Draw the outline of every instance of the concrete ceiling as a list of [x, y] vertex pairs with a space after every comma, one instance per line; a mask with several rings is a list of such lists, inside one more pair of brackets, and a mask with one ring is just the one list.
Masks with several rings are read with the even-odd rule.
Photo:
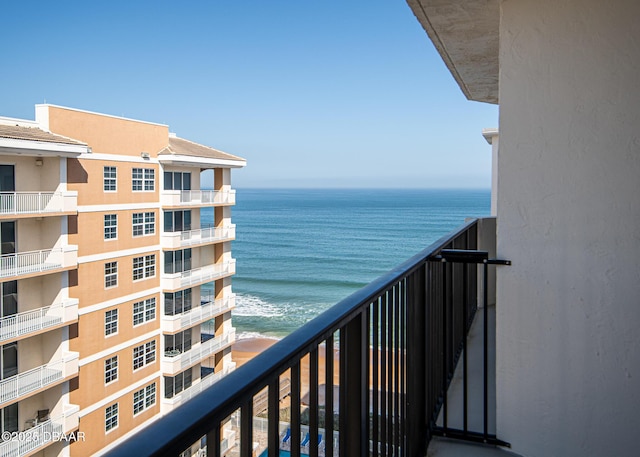
[[498, 104], [499, 53], [499, 25], [500, 19], [499, 0], [407, 0], [408, 4], [434, 44], [444, 61], [467, 98], [471, 100]]

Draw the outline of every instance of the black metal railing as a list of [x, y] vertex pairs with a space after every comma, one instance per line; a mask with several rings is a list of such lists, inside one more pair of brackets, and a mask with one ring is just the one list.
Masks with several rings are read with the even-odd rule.
[[[478, 267], [468, 259], [454, 258], [459, 250], [469, 251], [468, 256], [480, 256], [486, 265], [487, 255], [478, 253], [479, 223], [473, 220], [438, 241], [422, 252], [339, 303], [175, 410], [150, 425], [111, 451], [110, 456], [176, 456], [206, 435], [207, 456], [220, 456], [229, 442], [221, 443], [232, 425], [239, 434], [239, 456], [279, 456], [279, 450], [285, 446], [296, 457], [303, 453], [312, 456], [424, 456], [431, 435], [454, 431], [447, 426], [447, 389], [461, 354], [466, 358], [466, 337], [478, 306]], [[265, 387], [268, 391], [264, 431], [254, 427], [254, 397], [260, 398], [262, 411]], [[465, 424], [459, 436], [481, 434], [488, 443], [496, 437], [485, 426], [481, 431], [468, 430], [465, 405]], [[281, 387], [285, 382], [290, 384], [289, 406], [283, 408]], [[301, 395], [304, 391], [307, 408], [301, 415]], [[436, 424], [441, 410], [444, 415], [444, 426]]]

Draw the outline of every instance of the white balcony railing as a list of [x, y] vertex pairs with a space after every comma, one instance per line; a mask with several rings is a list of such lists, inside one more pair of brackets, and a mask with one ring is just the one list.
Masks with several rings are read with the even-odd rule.
[[221, 379], [226, 375], [235, 370], [237, 364], [233, 363], [229, 363], [223, 370], [209, 375], [201, 379], [201, 381], [184, 390], [180, 393], [169, 399], [163, 398], [163, 403], [171, 407], [175, 407], [194, 397]]
[[78, 373], [78, 360], [79, 354], [76, 352], [68, 352], [62, 359], [42, 366], [40, 366], [0, 381], [0, 404], [12, 401], [26, 395], [30, 394], [43, 388], [57, 384], [69, 376]]
[[166, 232], [162, 234], [162, 246], [165, 248], [173, 248], [186, 247], [198, 244], [204, 243], [221, 242], [235, 239], [236, 227], [235, 225], [220, 227], [209, 227], [185, 231], [173, 232]]
[[78, 299], [68, 299], [48, 307], [40, 308], [5, 317], [0, 319], [0, 342], [20, 337], [66, 323], [77, 320], [78, 316]]
[[64, 192], [0, 192], [0, 215], [39, 214], [43, 214], [71, 212], [77, 211], [77, 192], [73, 191], [66, 191]]
[[164, 373], [175, 373], [195, 364], [219, 351], [221, 349], [231, 344], [235, 341], [235, 327], [224, 334], [210, 339], [204, 342], [195, 344], [189, 350], [182, 353], [178, 353], [169, 355], [165, 354], [162, 361], [162, 368]]
[[77, 246], [66, 246], [63, 248], [59, 248], [7, 254], [0, 256], [0, 278], [30, 274], [63, 268], [77, 264]]
[[79, 406], [75, 405], [65, 405], [63, 414], [47, 420], [27, 429], [11, 439], [0, 442], [0, 455], [4, 457], [22, 457], [27, 455], [54, 442], [59, 442], [63, 437], [63, 435], [69, 433], [78, 427], [78, 418]]
[[235, 308], [235, 294], [227, 297], [213, 301], [212, 297], [202, 296], [201, 301], [205, 302], [200, 306], [193, 308], [189, 311], [181, 314], [170, 316], [162, 316], [162, 330], [166, 332], [176, 332], [182, 329], [190, 327], [195, 324], [214, 317]]
[[192, 269], [179, 273], [167, 274], [163, 275], [163, 282], [162, 287], [166, 289], [178, 289], [186, 286], [190, 286], [202, 283], [207, 282], [227, 276], [235, 274], [236, 268], [236, 260], [232, 259], [229, 261], [225, 262]]
[[232, 189], [230, 190], [185, 190], [163, 191], [161, 195], [161, 202], [163, 206], [197, 206], [201, 205], [205, 206], [218, 205], [234, 205], [236, 200], [236, 191]]

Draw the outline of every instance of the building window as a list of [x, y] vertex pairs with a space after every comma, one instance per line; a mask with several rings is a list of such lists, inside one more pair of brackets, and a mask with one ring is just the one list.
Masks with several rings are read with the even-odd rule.
[[156, 382], [138, 391], [134, 392], [134, 398], [133, 403], [134, 415], [135, 415], [154, 405], [156, 402]]
[[105, 316], [105, 336], [106, 336], [118, 333], [118, 309], [114, 309], [112, 310], [106, 311]]
[[132, 191], [155, 191], [155, 169], [132, 168]]
[[187, 249], [174, 251], [167, 251], [164, 253], [165, 257], [165, 263], [164, 267], [167, 274], [178, 273], [191, 270], [191, 262], [192, 252], [190, 248]]
[[179, 354], [183, 353], [191, 349], [192, 345], [192, 329], [188, 329], [173, 335], [165, 335], [165, 348], [167, 356], [175, 356]]
[[105, 360], [105, 384], [112, 382], [117, 380], [118, 376], [118, 357], [114, 356]]
[[117, 239], [117, 214], [108, 214], [104, 216], [104, 240], [111, 239]]
[[145, 212], [143, 213], [133, 213], [132, 217], [133, 233], [133, 237], [147, 235], [151, 235], [155, 234], [155, 212]]
[[191, 230], [191, 210], [178, 211], [164, 211], [164, 232], [174, 232], [187, 231]]
[[105, 431], [107, 432], [117, 427], [118, 425], [118, 403], [116, 403], [106, 408], [105, 413]]
[[18, 402], [15, 403], [0, 409], [0, 432], [18, 432]]
[[150, 321], [155, 320], [156, 314], [156, 298], [154, 297], [133, 304], [133, 325], [136, 326]]
[[184, 390], [188, 388], [192, 385], [192, 369], [190, 368], [185, 371], [173, 377], [164, 376], [165, 384], [165, 398], [171, 398]]
[[164, 299], [165, 313], [167, 316], [171, 316], [187, 312], [192, 309], [192, 291], [190, 288], [172, 293], [164, 293]]
[[164, 190], [191, 190], [191, 172], [170, 172], [164, 171]]
[[138, 257], [133, 258], [133, 279], [134, 281], [155, 276], [155, 254], [149, 255]]
[[117, 262], [107, 262], [104, 267], [105, 277], [105, 288], [109, 288], [117, 286]]
[[139, 346], [133, 348], [133, 369], [135, 370], [143, 367], [146, 365], [153, 363], [156, 359], [156, 342], [157, 341], [153, 340]]
[[109, 166], [105, 166], [103, 170], [103, 190], [107, 192], [115, 192], [117, 189], [117, 174], [116, 167]]

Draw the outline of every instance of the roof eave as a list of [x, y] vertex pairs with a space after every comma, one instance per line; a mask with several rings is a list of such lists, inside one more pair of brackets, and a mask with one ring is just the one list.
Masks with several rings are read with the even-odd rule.
[[76, 157], [89, 151], [88, 145], [76, 144], [54, 143], [52, 142], [27, 140], [1, 137], [0, 140], [0, 154], [23, 155], [36, 156]]
[[195, 167], [206, 168], [241, 168], [246, 166], [246, 160], [217, 159], [174, 154], [163, 154], [158, 156], [158, 161], [164, 165], [171, 165]]
[[464, 94], [470, 100], [498, 104], [499, 53], [499, 25], [500, 19], [499, 0], [406, 0], [409, 6], [429, 37]]

